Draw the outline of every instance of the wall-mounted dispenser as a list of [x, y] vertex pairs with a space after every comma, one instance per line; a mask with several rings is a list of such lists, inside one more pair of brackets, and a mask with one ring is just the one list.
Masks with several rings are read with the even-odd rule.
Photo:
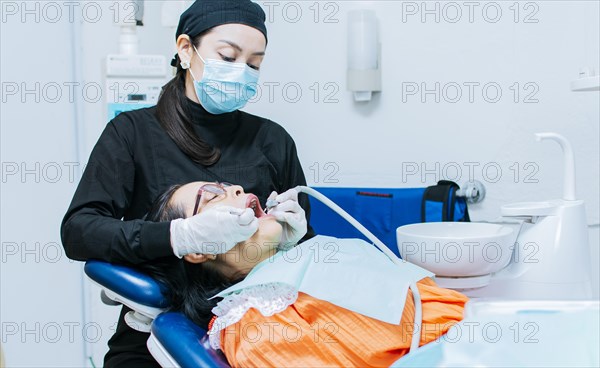
[[370, 101], [372, 98], [372, 93], [381, 91], [381, 48], [378, 33], [378, 21], [375, 12], [371, 10], [355, 10], [349, 12], [348, 17], [349, 22], [348, 33], [348, 59], [347, 82], [347, 89], [353, 93], [355, 101]]
[[600, 75], [597, 75], [594, 69], [589, 67], [585, 67], [580, 70], [578, 79], [571, 81], [571, 90], [576, 92], [593, 91], [600, 91]]
[[144, 0], [128, 0], [117, 4], [124, 17], [115, 24], [121, 28], [119, 43], [119, 54], [110, 54], [106, 56], [104, 74], [105, 78], [107, 111], [106, 120], [111, 120], [121, 112], [153, 106], [157, 103], [163, 85], [167, 83], [169, 79], [167, 71], [167, 62], [164, 55], [157, 55], [139, 54], [139, 43], [137, 28], [144, 26], [143, 20], [144, 12]]

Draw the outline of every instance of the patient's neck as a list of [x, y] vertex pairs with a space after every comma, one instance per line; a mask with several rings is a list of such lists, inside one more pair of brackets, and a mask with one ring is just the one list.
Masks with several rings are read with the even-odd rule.
[[220, 255], [215, 262], [220, 271], [231, 281], [240, 280], [244, 278], [260, 263], [274, 256], [278, 251], [276, 246], [260, 246], [255, 243], [254, 245], [250, 244], [251, 245], [246, 244], [242, 247], [235, 246], [230, 252]]

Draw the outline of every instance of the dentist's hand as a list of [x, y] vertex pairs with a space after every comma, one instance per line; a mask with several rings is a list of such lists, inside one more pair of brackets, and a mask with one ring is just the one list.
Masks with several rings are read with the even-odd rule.
[[171, 221], [170, 229], [171, 237], [171, 244], [175, 255], [180, 258], [191, 253], [212, 254], [226, 253], [238, 243], [249, 239], [258, 229], [258, 220], [255, 216], [253, 210], [249, 208], [243, 209], [227, 206], [219, 206], [185, 219], [178, 219]]
[[275, 200], [280, 203], [273, 207], [267, 214], [272, 215], [283, 225], [283, 230], [280, 248], [283, 249], [289, 249], [296, 245], [301, 238], [307, 233], [307, 222], [305, 212], [298, 202], [298, 193], [295, 189], [291, 189], [279, 195], [275, 192], [272, 192], [268, 199], [271, 200]]

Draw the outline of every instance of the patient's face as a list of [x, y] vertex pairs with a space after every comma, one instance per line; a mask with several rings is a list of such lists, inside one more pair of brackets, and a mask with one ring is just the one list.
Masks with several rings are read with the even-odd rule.
[[[273, 255], [276, 251], [276, 247], [281, 242], [282, 225], [276, 221], [274, 217], [265, 214], [260, 207], [260, 203], [255, 195], [245, 193], [242, 187], [238, 185], [223, 188], [227, 193], [218, 196], [209, 192], [203, 192], [197, 214], [219, 206], [229, 206], [244, 209], [256, 205], [255, 214], [258, 218], [259, 226], [257, 232], [248, 240], [238, 244], [228, 252], [217, 257], [217, 261], [226, 268], [222, 271], [234, 273], [247, 273], [257, 264]], [[171, 204], [180, 206], [184, 209], [187, 218], [192, 216], [199, 188], [209, 182], [193, 182], [183, 186], [175, 192], [171, 200]]]

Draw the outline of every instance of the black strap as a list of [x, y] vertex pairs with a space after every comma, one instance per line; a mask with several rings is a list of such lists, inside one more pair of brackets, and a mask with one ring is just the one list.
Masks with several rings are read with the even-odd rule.
[[454, 221], [454, 216], [456, 201], [456, 192], [460, 187], [454, 182], [446, 180], [440, 180], [436, 185], [425, 188], [421, 205], [421, 222], [427, 222], [426, 215], [426, 201], [435, 202], [442, 202], [442, 221]]

